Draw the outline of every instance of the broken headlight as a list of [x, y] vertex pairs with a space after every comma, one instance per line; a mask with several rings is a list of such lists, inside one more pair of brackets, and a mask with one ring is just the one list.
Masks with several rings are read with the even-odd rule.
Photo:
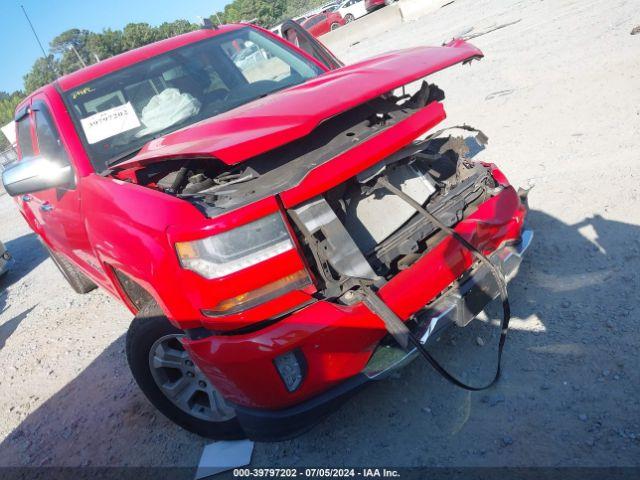
[[176, 243], [176, 249], [179, 260], [183, 268], [191, 270], [208, 279], [219, 278], [250, 267], [292, 249], [293, 243], [280, 213], [276, 213], [237, 228], [200, 240]]

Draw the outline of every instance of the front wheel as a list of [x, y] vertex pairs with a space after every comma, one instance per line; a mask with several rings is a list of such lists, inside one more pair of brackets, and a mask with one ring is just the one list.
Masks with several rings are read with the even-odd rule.
[[344, 19], [346, 23], [350, 23], [355, 20], [355, 17], [351, 14], [347, 14]]
[[132, 323], [127, 334], [126, 343], [127, 359], [134, 378], [142, 391], [153, 405], [168, 418], [185, 429], [201, 436], [218, 440], [224, 440], [244, 438], [245, 434], [237, 421], [235, 412], [190, 358], [180, 341], [183, 336], [182, 332], [171, 324], [155, 304], [150, 304], [141, 310]]
[[340, 27], [340, 24], [336, 22], [332, 23], [330, 27], [331, 31], [333, 31]]

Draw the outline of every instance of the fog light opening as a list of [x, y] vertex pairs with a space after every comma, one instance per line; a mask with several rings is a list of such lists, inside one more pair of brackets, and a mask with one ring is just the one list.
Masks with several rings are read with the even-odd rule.
[[299, 388], [306, 374], [306, 362], [304, 356], [300, 350], [295, 350], [279, 356], [274, 359], [274, 364], [285, 386], [289, 392], [293, 392]]

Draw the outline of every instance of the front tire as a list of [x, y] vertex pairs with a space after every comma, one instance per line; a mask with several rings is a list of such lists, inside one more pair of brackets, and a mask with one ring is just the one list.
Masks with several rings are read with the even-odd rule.
[[333, 31], [337, 29], [341, 26], [339, 23], [335, 22], [333, 23], [332, 23], [330, 27], [331, 31]]
[[346, 23], [350, 23], [355, 20], [355, 17], [351, 14], [347, 14], [344, 19]]
[[204, 437], [219, 440], [243, 439], [245, 435], [236, 418], [234, 410], [228, 405], [210, 382], [191, 360], [180, 342], [183, 332], [172, 325], [156, 304], [149, 304], [140, 311], [132, 323], [127, 333], [126, 344], [127, 359], [134, 378], [142, 391], [152, 404], [165, 416], [183, 428]]

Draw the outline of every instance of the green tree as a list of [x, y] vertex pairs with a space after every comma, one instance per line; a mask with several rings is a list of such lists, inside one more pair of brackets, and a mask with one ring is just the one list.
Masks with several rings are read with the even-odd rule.
[[320, 6], [326, 2], [326, 0], [288, 0], [286, 9], [284, 13], [284, 18], [280, 18], [279, 20], [283, 20], [285, 18], [290, 18], [295, 17], [304, 13], [312, 9]]
[[[17, 91], [11, 93], [0, 91], [0, 126], [4, 126], [13, 119], [15, 108], [19, 102], [23, 100], [25, 96], [23, 92]], [[0, 134], [0, 152], [10, 146], [8, 141], [4, 135]]]
[[123, 30], [122, 43], [123, 48], [125, 51], [143, 46], [147, 44], [155, 42], [159, 39], [156, 34], [156, 31], [147, 23], [130, 23], [125, 26]]
[[58, 62], [52, 54], [47, 57], [39, 57], [34, 63], [29, 73], [23, 76], [25, 94], [26, 92], [28, 94], [53, 81], [57, 78], [59, 70], [59, 66]]
[[326, 2], [326, 0], [234, 0], [226, 5], [223, 11], [210, 16], [211, 21], [215, 24], [221, 23], [230, 23], [243, 21], [256, 20], [258, 24], [267, 28], [282, 22], [286, 18], [294, 17], [299, 15]]
[[169, 38], [178, 35], [190, 32], [198, 28], [198, 26], [189, 22], [185, 20], [177, 20], [173, 22], [165, 22], [160, 25], [156, 28], [156, 36], [158, 40]]
[[93, 60], [87, 44], [92, 33], [88, 30], [70, 29], [56, 36], [50, 43], [50, 52], [57, 56], [61, 73], [66, 74], [74, 71], [85, 66], [82, 64], [90, 64]]
[[125, 49], [123, 45], [123, 32], [120, 30], [105, 29], [100, 33], [92, 33], [87, 40], [86, 47], [90, 53], [92, 58], [92, 62], [98, 59], [102, 60], [123, 52]]
[[98, 59], [103, 60], [118, 54], [124, 52], [124, 48], [122, 44], [122, 30], [112, 30], [109, 28], [99, 33], [92, 33], [87, 40], [87, 49], [91, 54], [91, 62], [97, 61]]

